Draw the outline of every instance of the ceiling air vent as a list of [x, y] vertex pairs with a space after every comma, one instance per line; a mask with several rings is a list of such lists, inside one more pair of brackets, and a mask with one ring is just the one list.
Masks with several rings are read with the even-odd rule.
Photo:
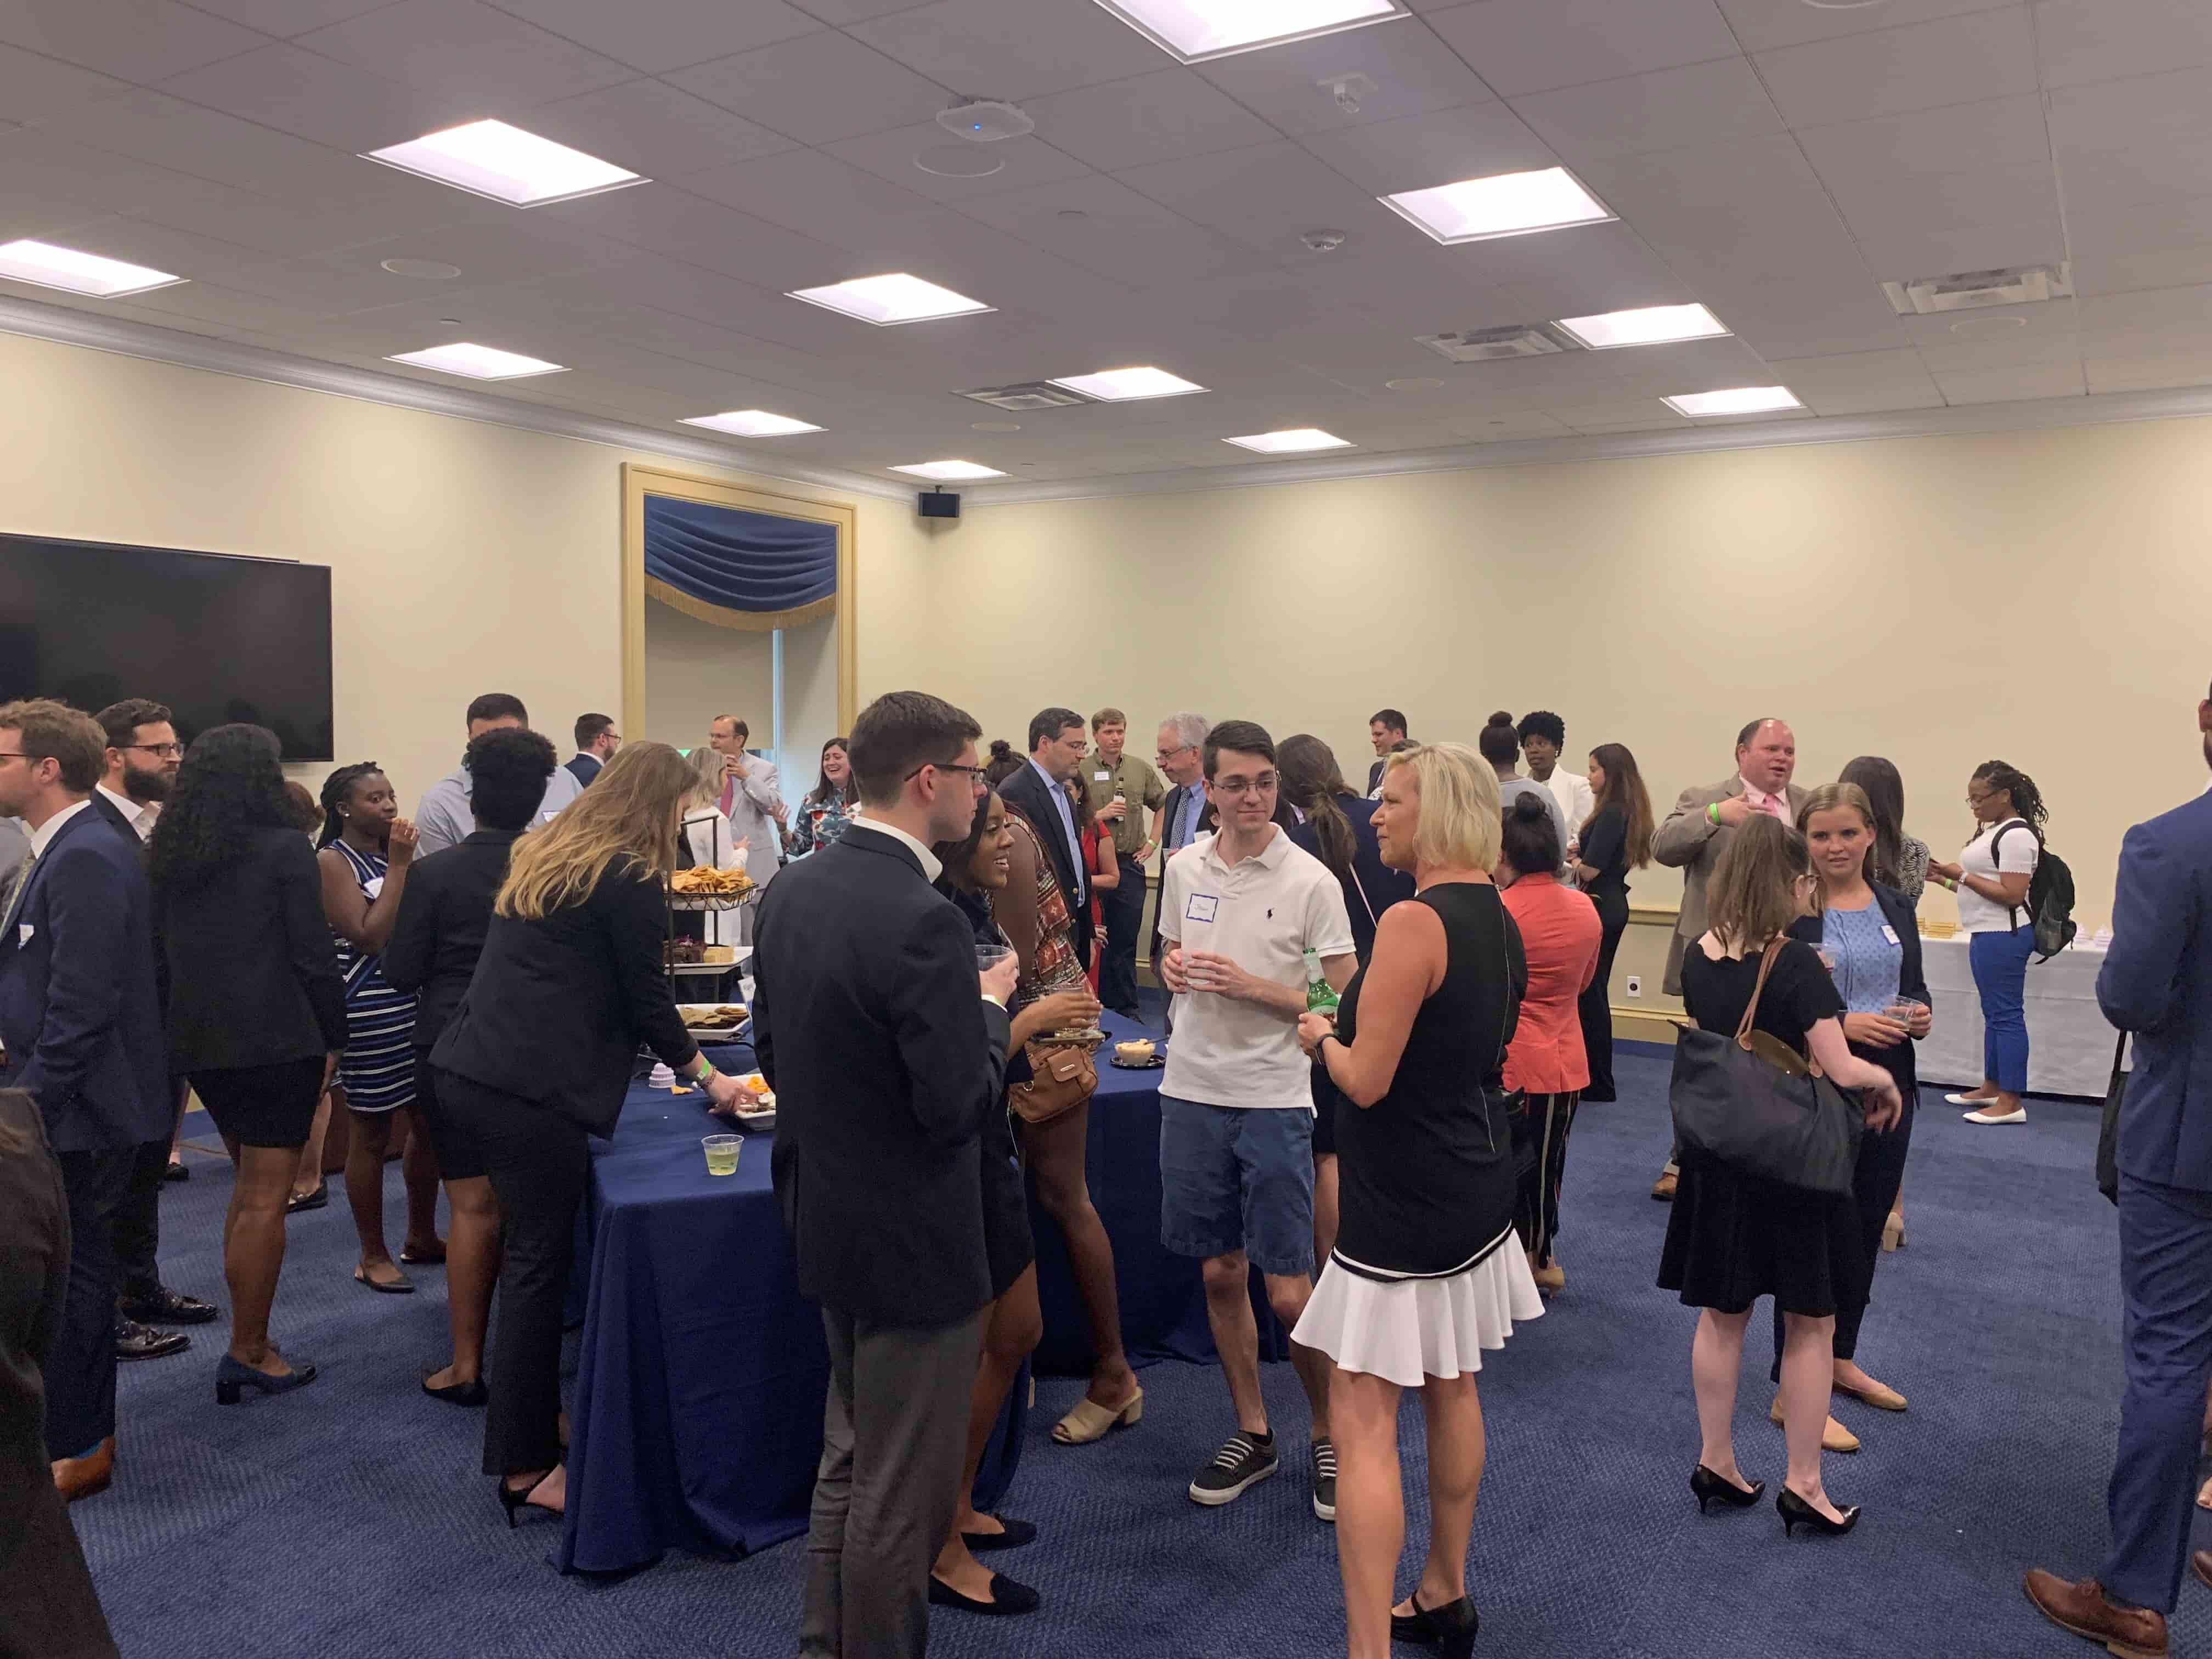
[[1462, 363], [1535, 356], [1562, 352], [1569, 348], [1539, 327], [1509, 325], [1487, 329], [1445, 332], [1417, 337], [1419, 343], [1450, 361]]
[[1899, 315], [1928, 315], [1996, 306], [2032, 303], [2072, 295], [2069, 264], [1964, 272], [1904, 283], [1884, 283], [1883, 290]]
[[1048, 382], [1040, 381], [959, 392], [958, 395], [1011, 412], [1031, 411], [1078, 405], [1097, 401], [1082, 394]]

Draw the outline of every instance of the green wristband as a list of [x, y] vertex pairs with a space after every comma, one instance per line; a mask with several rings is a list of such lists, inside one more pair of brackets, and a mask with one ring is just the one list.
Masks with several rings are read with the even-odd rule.
[[1718, 802], [1709, 804], [1706, 814], [1710, 823], [1716, 828], [1721, 827], [1718, 814]]
[[702, 1051], [699, 1056], [702, 1069], [689, 1080], [695, 1085], [703, 1086], [717, 1074], [717, 1069]]

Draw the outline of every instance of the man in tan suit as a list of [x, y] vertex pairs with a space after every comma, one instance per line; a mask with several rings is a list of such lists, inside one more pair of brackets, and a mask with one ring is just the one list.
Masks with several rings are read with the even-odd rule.
[[[1659, 863], [1684, 871], [1684, 889], [1675, 934], [1670, 944], [1662, 988], [1668, 995], [1680, 994], [1680, 965], [1685, 948], [1707, 931], [1707, 883], [1737, 825], [1761, 811], [1792, 826], [1808, 792], [1791, 784], [1796, 762], [1795, 734], [1781, 719], [1761, 718], [1744, 726], [1736, 741], [1736, 774], [1720, 784], [1686, 789], [1653, 838], [1652, 853]], [[1651, 1193], [1655, 1199], [1672, 1200], [1677, 1168], [1671, 1158]]]

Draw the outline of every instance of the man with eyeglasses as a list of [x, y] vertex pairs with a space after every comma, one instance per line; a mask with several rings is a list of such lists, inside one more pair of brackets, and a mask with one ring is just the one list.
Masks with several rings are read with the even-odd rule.
[[[1161, 849], [1163, 883], [1168, 860], [1202, 833], [1210, 832], [1212, 824], [1204, 788], [1201, 749], [1209, 724], [1202, 714], [1182, 710], [1160, 724], [1156, 738], [1156, 763], [1170, 786], [1152, 821], [1151, 840]], [[1163, 947], [1158, 917], [1156, 911], [1148, 953], [1156, 980]]]
[[[1279, 787], [1274, 746], [1267, 731], [1249, 720], [1216, 725], [1202, 741], [1201, 769], [1219, 827], [1170, 860], [1161, 888], [1162, 981], [1175, 996], [1174, 1034], [1161, 1084], [1162, 1238], [1168, 1249], [1200, 1258], [1208, 1319], [1237, 1419], [1237, 1430], [1190, 1483], [1188, 1496], [1202, 1505], [1224, 1505], [1279, 1469], [1281, 1457], [1260, 1388], [1256, 1322], [1248, 1289], [1250, 1267], [1261, 1269], [1270, 1308], [1286, 1328], [1295, 1327], [1314, 1285], [1311, 1070], [1297, 1042], [1297, 1021], [1306, 1010], [1306, 953], [1317, 954], [1328, 982], [1340, 991], [1358, 964], [1340, 884], [1321, 861], [1295, 846], [1274, 821]], [[1323, 1521], [1334, 1520], [1335, 1452], [1328, 1431], [1328, 1358], [1293, 1344], [1291, 1355], [1310, 1406], [1314, 1512]]]
[[[158, 1194], [164, 1178], [185, 1179], [189, 1173], [179, 1159], [177, 1140], [186, 1091], [181, 1078], [171, 1082], [172, 1120], [170, 1133], [138, 1148], [114, 1225], [118, 1306], [114, 1340], [118, 1360], [138, 1360], [171, 1356], [190, 1348], [189, 1336], [156, 1326], [205, 1323], [218, 1316], [216, 1305], [165, 1286], [159, 1277]], [[182, 750], [168, 707], [136, 697], [112, 704], [94, 715], [106, 739], [105, 773], [90, 804], [110, 824], [140, 843], [149, 842], [155, 822], [179, 772]], [[154, 964], [158, 984], [166, 969], [157, 953]]]
[[31, 856], [0, 900], [0, 1035], [7, 1055], [0, 1080], [35, 1099], [63, 1180], [73, 1243], [66, 1300], [43, 1367], [47, 1396], [46, 1442], [56, 1486], [71, 1500], [106, 1488], [116, 1455], [113, 1225], [137, 1149], [168, 1133], [172, 1105], [155, 980], [149, 888], [137, 842], [112, 828], [89, 804], [104, 771], [104, 732], [88, 715], [40, 699], [0, 706], [0, 811], [22, 818], [31, 830]]

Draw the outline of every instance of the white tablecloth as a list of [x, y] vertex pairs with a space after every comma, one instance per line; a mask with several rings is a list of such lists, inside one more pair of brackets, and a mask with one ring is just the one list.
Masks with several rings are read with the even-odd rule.
[[[2117, 1034], [2102, 1016], [2096, 1000], [2095, 981], [2106, 954], [2101, 948], [2078, 944], [2048, 962], [2031, 962], [2026, 974], [2025, 1010], [2030, 1047], [2028, 1084], [2032, 1093], [2103, 1098], [2109, 1083]], [[1961, 934], [1946, 939], [1923, 936], [1925, 971], [1934, 1005], [1935, 1019], [1930, 1036], [1918, 1045], [1918, 1076], [1924, 1084], [1976, 1085], [1984, 1078], [1983, 1021], [1968, 959], [1968, 937]]]

